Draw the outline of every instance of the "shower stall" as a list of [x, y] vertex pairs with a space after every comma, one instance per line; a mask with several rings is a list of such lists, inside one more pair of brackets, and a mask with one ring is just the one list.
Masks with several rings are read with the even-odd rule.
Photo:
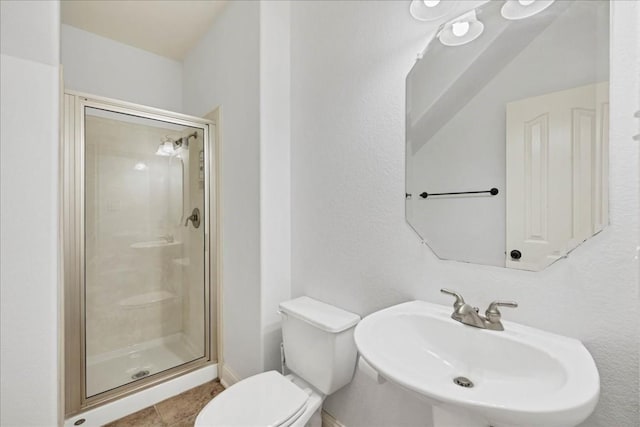
[[63, 225], [65, 297], [65, 411], [68, 416], [216, 362], [216, 234], [217, 224], [214, 173], [214, 147], [211, 137], [213, 124], [207, 120], [68, 91], [64, 97], [64, 137], [62, 166], [63, 186]]

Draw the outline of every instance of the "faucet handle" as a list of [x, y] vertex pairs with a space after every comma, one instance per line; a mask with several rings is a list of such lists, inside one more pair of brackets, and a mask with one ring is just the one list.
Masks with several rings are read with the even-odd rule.
[[498, 306], [509, 307], [514, 308], [518, 307], [518, 303], [514, 301], [499, 301], [499, 300], [491, 303], [485, 312], [485, 316], [490, 323], [496, 323], [500, 322], [501, 318], [501, 314], [499, 310], [498, 311]]
[[442, 288], [441, 292], [455, 297], [456, 299], [453, 306], [456, 310], [460, 307], [465, 304], [465, 302], [462, 296], [458, 293], [457, 292]]

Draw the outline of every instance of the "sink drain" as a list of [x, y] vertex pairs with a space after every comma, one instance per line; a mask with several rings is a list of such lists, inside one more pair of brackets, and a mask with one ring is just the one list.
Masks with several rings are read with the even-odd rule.
[[472, 388], [474, 385], [472, 381], [465, 377], [460, 376], [453, 379], [453, 381], [456, 385], [467, 388]]
[[148, 370], [142, 370], [132, 375], [131, 378], [135, 380], [138, 379], [143, 378], [149, 375], [150, 371]]

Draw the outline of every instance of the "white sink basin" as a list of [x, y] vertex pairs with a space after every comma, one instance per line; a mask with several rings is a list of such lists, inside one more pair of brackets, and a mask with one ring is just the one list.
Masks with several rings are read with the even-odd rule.
[[[593, 410], [599, 397], [599, 374], [591, 356], [579, 340], [553, 334], [504, 320], [505, 331], [491, 331], [464, 325], [450, 318], [453, 308], [420, 301], [412, 301], [371, 314], [359, 323], [355, 331], [355, 342], [362, 357], [384, 378], [428, 398], [431, 403], [454, 412], [459, 409], [470, 414], [483, 425], [499, 426], [562, 427], [574, 426], [585, 420]], [[473, 382], [473, 387], [467, 388], [453, 383], [456, 377], [465, 377]]]

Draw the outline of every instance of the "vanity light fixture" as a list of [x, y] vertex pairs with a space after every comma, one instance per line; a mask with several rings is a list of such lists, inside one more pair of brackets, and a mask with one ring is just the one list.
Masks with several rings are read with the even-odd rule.
[[484, 25], [477, 18], [475, 10], [469, 12], [464, 14], [445, 24], [438, 36], [441, 43], [447, 46], [459, 46], [471, 42], [480, 36], [484, 30]]
[[555, 0], [507, 0], [501, 9], [501, 13], [504, 18], [510, 20], [519, 20], [528, 18], [546, 9], [553, 4]]
[[455, 0], [412, 0], [410, 6], [410, 14], [416, 19], [422, 21], [433, 21], [443, 17], [452, 10], [455, 4]]

